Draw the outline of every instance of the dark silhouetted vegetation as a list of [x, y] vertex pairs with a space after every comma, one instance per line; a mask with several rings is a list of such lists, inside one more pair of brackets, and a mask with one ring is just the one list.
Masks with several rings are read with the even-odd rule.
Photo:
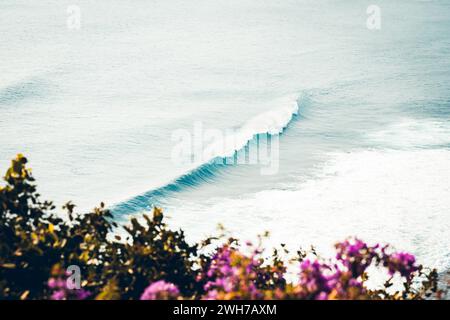
[[[283, 260], [279, 251], [275, 250], [272, 256], [267, 257], [260, 246], [247, 245], [242, 247], [237, 239], [215, 236], [197, 244], [191, 244], [186, 241], [183, 231], [173, 231], [165, 224], [162, 211], [156, 207], [149, 215], [131, 219], [128, 225], [117, 225], [110, 211], [102, 204], [91, 212], [80, 214], [76, 213], [74, 205], [69, 202], [61, 210], [57, 210], [52, 202], [41, 200], [25, 157], [19, 154], [13, 161], [4, 178], [6, 183], [0, 187], [0, 299], [277, 299], [420, 299], [439, 296], [436, 270], [427, 270], [417, 264], [413, 255], [400, 252], [394, 252], [387, 246], [376, 245], [370, 246], [357, 239], [350, 239], [336, 245], [337, 255], [335, 259], [327, 261], [300, 251], [292, 259], [299, 264], [297, 280], [286, 281], [287, 269], [293, 262]], [[368, 278], [367, 269], [372, 266], [384, 269], [388, 278], [383, 287], [374, 291], [365, 286]], [[69, 280], [71, 265], [80, 269], [80, 282], [75, 288]], [[401, 289], [391, 290], [395, 277], [401, 280]]]

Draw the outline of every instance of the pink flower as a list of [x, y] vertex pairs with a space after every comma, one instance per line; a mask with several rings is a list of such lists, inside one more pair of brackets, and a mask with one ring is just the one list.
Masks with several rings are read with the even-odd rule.
[[204, 286], [206, 292], [203, 299], [261, 299], [263, 296], [257, 286], [256, 281], [265, 277], [259, 267], [261, 262], [256, 259], [254, 254], [248, 256], [237, 250], [225, 244], [223, 247], [219, 248], [212, 258], [209, 266], [207, 270], [205, 280], [208, 280]]
[[179, 289], [174, 284], [166, 282], [164, 280], [160, 280], [153, 283], [146, 288], [140, 299], [143, 300], [167, 300], [176, 299], [179, 294]]
[[348, 270], [352, 272], [353, 277], [357, 277], [363, 274], [372, 261], [377, 255], [376, 249], [380, 248], [378, 244], [372, 247], [369, 246], [364, 242], [358, 239], [352, 239], [336, 244], [337, 255], [336, 253], [336, 259], [340, 261]]
[[300, 282], [299, 284], [301, 289], [300, 294], [301, 298], [319, 299], [323, 299], [331, 290], [330, 282], [332, 279], [332, 277], [325, 274], [326, 272], [330, 270], [330, 267], [324, 264], [321, 264], [318, 260], [313, 261], [306, 259], [301, 263], [300, 268]]
[[83, 289], [75, 289], [69, 288], [66, 280], [62, 278], [50, 278], [47, 284], [48, 288], [52, 290], [51, 299], [54, 300], [84, 300], [88, 298], [92, 293], [88, 291]]
[[392, 275], [396, 272], [399, 272], [401, 276], [408, 277], [414, 272], [418, 270], [418, 268], [415, 263], [415, 257], [408, 253], [402, 252], [394, 253], [387, 257], [387, 260], [386, 264], [390, 274]]

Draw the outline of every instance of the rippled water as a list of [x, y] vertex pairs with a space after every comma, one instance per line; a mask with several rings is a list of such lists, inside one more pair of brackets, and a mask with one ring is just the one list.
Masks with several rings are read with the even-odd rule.
[[[171, 218], [171, 224], [183, 227], [193, 240], [212, 232], [219, 221], [238, 235], [248, 238], [267, 229], [272, 231], [274, 243], [287, 242], [293, 246], [314, 244], [325, 251], [336, 241], [350, 235], [357, 235], [371, 241], [391, 242], [398, 248], [415, 252], [423, 262], [445, 269], [450, 267], [450, 181], [450, 4], [446, 1], [376, 1], [381, 10], [381, 30], [368, 30], [366, 9], [373, 1], [294, 1], [218, 0], [122, 1], [116, 0], [76, 1], [81, 11], [81, 30], [69, 30], [66, 25], [68, 1], [43, 1], [3, 0], [0, 5], [0, 166], [5, 169], [14, 153], [23, 152], [29, 157], [42, 194], [61, 203], [70, 199], [87, 209], [104, 199], [122, 217], [142, 211], [154, 204], [164, 206]], [[250, 128], [262, 133], [276, 123], [282, 133], [279, 138], [279, 171], [273, 175], [262, 175], [258, 165], [179, 165], [173, 162], [173, 133], [181, 128], [193, 133], [198, 122], [206, 129], [222, 130]], [[297, 115], [285, 111], [292, 105], [292, 96], [298, 105]]]

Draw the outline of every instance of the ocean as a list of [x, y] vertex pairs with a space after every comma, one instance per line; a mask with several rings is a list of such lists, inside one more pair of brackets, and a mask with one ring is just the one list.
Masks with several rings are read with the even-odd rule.
[[[220, 222], [237, 237], [250, 240], [267, 230], [272, 234], [268, 246], [284, 242], [293, 249], [313, 245], [326, 254], [335, 242], [355, 235], [369, 242], [391, 243], [396, 249], [414, 252], [421, 263], [447, 271], [450, 267], [450, 1], [376, 0], [190, 0], [76, 0], [0, 0], [0, 167], [6, 169], [10, 161], [19, 151], [28, 157], [42, 197], [61, 205], [70, 199], [85, 211], [105, 201], [120, 222], [158, 205], [165, 209], [170, 226], [184, 229], [192, 242], [212, 234]], [[373, 4], [378, 11], [379, 25], [373, 28], [367, 21], [373, 17]]]

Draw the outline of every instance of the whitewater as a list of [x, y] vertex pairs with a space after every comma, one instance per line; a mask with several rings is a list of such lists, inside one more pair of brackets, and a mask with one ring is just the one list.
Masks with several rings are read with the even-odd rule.
[[[356, 0], [339, 1], [325, 0], [216, 0], [138, 0], [133, 2], [118, 0], [77, 1], [81, 14], [80, 30], [67, 28], [69, 2], [53, 0], [34, 2], [22, 0], [2, 0], [0, 5], [0, 168], [6, 169], [12, 157], [19, 151], [28, 157], [41, 194], [59, 205], [71, 200], [83, 211], [105, 201], [120, 222], [158, 205], [165, 209], [170, 226], [183, 228], [191, 241], [197, 240], [213, 233], [220, 222], [236, 236], [250, 240], [266, 230], [272, 232], [268, 246], [286, 242], [291, 248], [316, 246], [320, 252], [329, 253], [334, 243], [349, 236], [358, 236], [369, 242], [392, 243], [397, 249], [414, 252], [422, 263], [444, 270], [450, 269], [450, 78], [450, 3], [446, 1], [380, 0], [375, 2], [381, 9], [381, 30], [367, 29], [367, 9], [374, 1]], [[191, 133], [194, 141], [198, 127], [204, 132], [222, 133], [206, 142], [198, 155], [186, 162], [175, 162], [179, 133]], [[266, 166], [247, 162], [261, 156], [260, 149], [274, 151]], [[273, 174], [262, 174], [272, 164]]]

